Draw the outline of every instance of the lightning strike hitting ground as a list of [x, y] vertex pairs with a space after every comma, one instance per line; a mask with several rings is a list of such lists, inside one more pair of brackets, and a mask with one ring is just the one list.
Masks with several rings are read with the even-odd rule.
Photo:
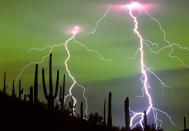
[[[169, 115], [165, 112], [155, 107], [154, 106], [152, 97], [150, 91], [151, 87], [149, 82], [148, 73], [152, 74], [161, 84], [163, 89], [166, 87], [170, 88], [170, 86], [166, 85], [159, 77], [158, 75], [154, 73], [150, 67], [146, 66], [144, 59], [144, 50], [145, 46], [153, 53], [157, 54], [166, 49], [171, 49], [168, 53], [169, 57], [173, 58], [177, 60], [184, 66], [189, 67], [182, 59], [177, 56], [174, 55], [174, 48], [178, 48], [182, 50], [189, 51], [189, 48], [181, 46], [181, 45], [176, 43], [172, 43], [167, 39], [165, 31], [160, 22], [149, 13], [145, 11], [145, 15], [146, 15], [159, 26], [160, 31], [162, 31], [163, 35], [164, 41], [167, 45], [162, 47], [159, 49], [155, 50], [150, 47], [154, 47], [158, 48], [158, 43], [153, 42], [144, 38], [143, 37], [140, 33], [138, 25], [138, 16], [134, 15], [134, 11], [139, 12], [139, 13], [143, 12], [144, 6], [141, 4], [137, 2], [132, 2], [129, 4], [123, 5], [122, 8], [126, 8], [129, 10], [129, 14], [132, 19], [134, 23], [134, 30], [133, 28], [134, 34], [138, 37], [140, 45], [139, 49], [135, 52], [134, 56], [129, 59], [134, 59], [139, 53], [140, 57], [140, 69], [141, 77], [140, 79], [143, 86], [142, 87], [142, 97], [143, 97], [147, 98], [148, 102], [148, 106], [146, 110], [146, 114], [148, 115], [153, 114], [153, 118], [156, 125], [156, 128], [162, 125], [162, 120], [158, 118], [158, 114], [161, 113], [165, 115], [170, 121], [174, 126], [175, 124], [172, 120], [170, 115]], [[69, 89], [69, 94], [65, 98], [69, 97], [73, 98], [73, 105], [75, 106], [77, 102], [76, 98], [73, 96], [72, 91], [75, 86], [82, 88], [83, 92], [83, 97], [85, 101], [86, 105], [85, 115], [86, 114], [87, 115], [88, 106], [87, 102], [87, 98], [85, 96], [85, 87], [81, 85], [77, 82], [75, 78], [72, 74], [70, 69], [68, 63], [71, 57], [71, 54], [68, 45], [71, 41], [74, 43], [76, 43], [87, 51], [96, 54], [100, 60], [102, 60], [106, 62], [112, 62], [112, 59], [105, 59], [102, 54], [95, 50], [91, 49], [90, 49], [84, 44], [79, 41], [78, 42], [75, 38], [81, 30], [79, 26], [75, 26], [69, 33], [71, 37], [67, 39], [65, 43], [58, 44], [50, 46], [45, 46], [42, 48], [32, 48], [29, 50], [43, 51], [47, 49], [49, 49], [49, 51], [47, 55], [43, 56], [41, 60], [39, 61], [33, 61], [23, 67], [18, 75], [16, 79], [16, 83], [23, 73], [25, 69], [29, 67], [34, 64], [39, 64], [44, 62], [45, 60], [53, 50], [56, 47], [60, 47], [64, 46], [66, 50], [67, 54], [67, 57], [64, 63], [67, 72], [69, 76], [73, 82]], [[137, 125], [143, 126], [144, 113], [143, 112], [135, 112], [131, 110], [130, 111], [132, 115], [130, 125], [131, 129]], [[103, 16], [98, 19], [94, 27], [88, 34], [89, 35], [95, 34], [100, 25], [102, 21], [106, 18], [110, 11], [113, 5], [109, 5], [105, 12]]]
[[[143, 38], [139, 31], [138, 26], [138, 22], [137, 17], [133, 14], [133, 10], [134, 11], [142, 9], [142, 5], [138, 3], [134, 2], [130, 3], [132, 4], [128, 4], [126, 5], [129, 11], [129, 14], [133, 20], [134, 24], [134, 28], [133, 30], [135, 34], [136, 34], [139, 39], [140, 46], [139, 50], [140, 56], [140, 69], [141, 75], [142, 75], [140, 79], [143, 85], [142, 89], [143, 93], [143, 95], [147, 98], [148, 102], [148, 106], [146, 110], [146, 113], [147, 115], [151, 113], [153, 114], [154, 120], [156, 125], [156, 129], [159, 126], [161, 126], [162, 122], [163, 121], [158, 118], [158, 112], [162, 113], [168, 117], [173, 125], [174, 125], [174, 123], [171, 118], [167, 113], [160, 110], [154, 107], [153, 104], [152, 95], [151, 97], [150, 90], [149, 91], [150, 87], [151, 89], [147, 72], [149, 72], [153, 74], [162, 84], [163, 86], [164, 84], [158, 76], [154, 73], [145, 65], [144, 58], [144, 47]], [[143, 125], [144, 113], [142, 112], [133, 112], [132, 110], [133, 115], [131, 118], [130, 126], [131, 128], [139, 124], [140, 124], [141, 127], [144, 128]], [[137, 122], [134, 122], [135, 121]]]
[[[74, 87], [76, 85], [81, 88], [83, 89], [83, 97], [85, 100], [86, 105], [85, 114], [88, 115], [88, 109], [87, 98], [85, 97], [85, 93], [86, 91], [84, 86], [79, 84], [71, 73], [71, 72], [67, 63], [69, 60], [71, 56], [69, 49], [67, 46], [67, 45], [70, 41], [74, 41], [72, 42], [76, 43], [85, 49], [89, 52], [96, 54], [98, 56], [99, 60], [102, 60], [106, 62], [110, 62], [110, 64], [113, 60], [112, 59], [108, 59], [104, 58], [104, 57], [101, 53], [96, 50], [88, 48], [88, 47], [79, 41], [76, 40], [75, 37], [79, 32], [80, 34], [81, 28], [79, 26], [75, 26], [75, 27], [68, 32], [68, 33], [72, 35], [65, 43], [57, 44], [51, 46], [47, 45], [42, 48], [30, 48], [30, 51], [34, 50], [37, 51], [43, 51], [47, 49], [49, 49], [49, 51], [47, 55], [43, 56], [41, 60], [39, 61], [33, 61], [29, 63], [23, 67], [21, 69], [19, 73], [16, 78], [16, 84], [18, 80], [22, 75], [25, 70], [31, 66], [36, 64], [40, 64], [44, 62], [45, 60], [53, 50], [55, 47], [59, 47], [64, 45], [67, 52], [68, 57], [67, 58], [65, 61], [65, 66], [70, 78], [71, 78], [73, 82], [69, 89], [69, 94], [66, 96], [64, 97], [72, 96], [74, 102], [73, 105], [75, 106], [77, 101], [75, 97], [73, 97], [72, 92], [72, 90]], [[98, 19], [94, 27], [91, 32], [88, 33], [88, 35], [92, 35], [92, 34], [96, 33], [97, 30], [100, 24], [107, 16], [111, 9], [112, 5], [109, 5], [103, 16]]]
[[[68, 47], [68, 45], [71, 41], [76, 44], [81, 46], [83, 48], [88, 52], [90, 52], [96, 54], [98, 56], [99, 60], [102, 60], [106, 62], [112, 62], [112, 59], [108, 59], [104, 58], [104, 57], [101, 53], [96, 50], [88, 48], [86, 45], [76, 40], [75, 37], [80, 33], [81, 29], [79, 26], [76, 26], [68, 32], [71, 36], [71, 37], [66, 40], [65, 43], [56, 44], [49, 46], [51, 45], [47, 45], [42, 48], [30, 48], [30, 51], [43, 51], [47, 49], [49, 49], [48, 53], [44, 56], [42, 57], [40, 61], [33, 61], [23, 67], [20, 72], [17, 76], [16, 81], [21, 77], [24, 71], [32, 65], [36, 64], [40, 64], [44, 62], [45, 60], [56, 47], [60, 47], [64, 46], [67, 53], [67, 57], [65, 61], [64, 62], [64, 66], [65, 64], [66, 71], [73, 82], [69, 88], [69, 94], [65, 96], [65, 99], [69, 97], [71, 97], [73, 100], [73, 104], [74, 108], [77, 102], [76, 98], [73, 96], [72, 91], [74, 87], [75, 86], [76, 86], [80, 87], [83, 91], [82, 97], [84, 98], [85, 102], [85, 107], [86, 105], [85, 112], [86, 117], [88, 114], [88, 106], [87, 99], [85, 95], [85, 91], [86, 91], [84, 86], [78, 83], [75, 78], [72, 74], [70, 69], [68, 63], [71, 57], [71, 55], [70, 51]], [[74, 115], [75, 113], [75, 107], [74, 109]]]
[[[157, 50], [153, 50], [150, 46], [151, 44], [152, 48], [154, 45], [157, 49], [158, 47], [158, 43], [153, 42], [149, 40], [143, 38], [138, 30], [138, 26], [137, 15], [136, 17], [133, 13], [133, 10], [140, 10], [143, 8], [141, 4], [136, 2], [132, 2], [132, 3], [127, 5], [128, 9], [129, 9], [129, 13], [133, 20], [135, 24], [134, 32], [138, 37], [140, 40], [140, 47], [134, 54], [134, 56], [128, 58], [130, 59], [134, 59], [140, 52], [140, 57], [141, 55], [142, 57], [144, 52], [143, 51], [144, 45], [145, 44], [149, 50], [153, 53], [157, 54], [166, 49], [170, 49], [170, 51], [168, 53], [169, 57], [173, 58], [179, 61], [183, 66], [188, 67], [189, 67], [180, 57], [173, 55], [174, 51], [174, 48], [178, 48], [182, 50], [189, 51], [189, 48], [188, 48], [176, 43], [172, 43], [167, 39], [166, 35], [165, 30], [162, 26], [160, 22], [149, 13], [147, 12], [145, 12], [145, 16], [146, 15], [159, 26], [159, 28], [163, 35], [164, 41], [167, 45]], [[171, 86], [166, 85], [159, 77], [158, 75], [154, 73], [151, 69], [144, 64], [144, 61], [143, 62], [141, 61], [141, 74], [143, 74], [143, 78], [142, 76], [141, 81], [143, 83], [142, 94], [143, 95], [139, 97], [143, 97], [146, 95], [149, 101], [149, 106], [147, 110], [147, 115], [150, 111], [154, 114], [154, 118], [157, 128], [158, 122], [160, 123], [159, 125], [161, 128], [162, 122], [163, 121], [159, 119], [157, 115], [158, 115], [158, 112], [162, 113], [167, 116], [173, 125], [175, 125], [170, 116], [166, 113], [158, 109], [153, 107], [152, 98], [149, 93], [146, 89], [150, 89], [151, 88], [147, 78], [148, 78], [147, 72], [152, 74], [160, 82], [162, 86], [162, 89], [167, 88], [171, 88]], [[131, 120], [131, 127], [134, 127], [139, 124], [143, 127], [142, 123], [143, 119], [143, 115], [142, 112], [139, 112], [139, 113], [131, 111], [131, 112], [133, 115], [132, 119]], [[134, 123], [134, 119], [139, 121]], [[141, 57], [141, 60], [144, 59]], [[149, 97], [150, 95], [150, 99]]]

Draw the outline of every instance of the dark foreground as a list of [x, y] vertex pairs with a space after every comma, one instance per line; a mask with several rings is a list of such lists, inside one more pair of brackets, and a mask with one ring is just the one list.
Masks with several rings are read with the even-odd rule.
[[[10, 96], [1, 92], [0, 93], [0, 130], [3, 131], [34, 131], [38, 130], [45, 131], [77, 131], [125, 131], [127, 130], [123, 128], [121, 129], [117, 127], [109, 127], [105, 125], [104, 124], [103, 119], [102, 117], [97, 114], [99, 113], [91, 114], [89, 115], [88, 119], [84, 119], [78, 116], [77, 117], [73, 115], [73, 117], [69, 109], [63, 110], [56, 109], [52, 110], [49, 110], [47, 106], [45, 104], [39, 103], [32, 103], [28, 101], [20, 100], [18, 98]], [[153, 127], [149, 126], [149, 131], [156, 131]], [[139, 127], [132, 130], [133, 131], [139, 131], [142, 129]]]
[[[57, 70], [56, 81], [55, 87], [53, 86], [52, 65], [52, 54], [50, 54], [49, 63], [49, 68], [48, 72], [49, 76], [48, 82], [45, 78], [46, 77], [45, 72], [46, 74], [44, 67], [42, 70], [42, 81], [39, 85], [38, 78], [38, 65], [36, 65], [34, 73], [34, 84], [30, 88], [29, 94], [25, 94], [23, 89], [21, 85], [21, 81], [19, 81], [19, 86], [15, 88], [14, 80], [11, 89], [13, 94], [9, 95], [7, 94], [6, 73], [4, 73], [4, 81], [2, 91], [0, 91], [0, 131], [61, 131], [143, 131], [141, 130], [148, 131], [164, 131], [161, 129], [155, 129], [155, 125], [149, 125], [150, 122], [147, 121], [147, 117], [144, 111], [144, 130], [140, 127], [136, 127], [132, 129], [129, 128], [130, 122], [129, 99], [130, 98], [126, 98], [124, 105], [125, 123], [125, 127], [116, 127], [112, 125], [112, 115], [111, 108], [112, 94], [113, 93], [109, 92], [109, 97], [106, 105], [106, 98], [104, 101], [104, 114], [102, 118], [98, 113], [91, 113], [87, 116], [84, 116], [84, 109], [83, 102], [80, 103], [80, 113], [74, 112], [75, 105], [73, 104], [73, 100], [72, 95], [70, 101], [65, 102], [65, 74], [63, 77], [63, 81], [59, 85], [59, 70]], [[47, 102], [43, 103], [38, 99], [38, 88], [43, 88], [44, 96]], [[38, 86], [42, 84], [42, 87]]]

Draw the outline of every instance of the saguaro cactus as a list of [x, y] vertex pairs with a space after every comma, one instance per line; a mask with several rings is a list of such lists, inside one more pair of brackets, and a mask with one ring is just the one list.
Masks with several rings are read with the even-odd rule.
[[6, 84], [6, 72], [4, 72], [4, 77], [3, 90], [4, 95], [6, 92], [6, 87], [7, 89]]
[[12, 97], [16, 97], [15, 88], [14, 84], [14, 80], [13, 79], [12, 88]]
[[34, 103], [37, 103], [38, 101], [38, 64], [36, 64], [35, 71], [34, 84]]
[[82, 120], [83, 118], [83, 102], [81, 102], [80, 107], [80, 116]]
[[112, 102], [111, 104], [112, 100], [112, 94], [113, 93], [109, 92], [108, 106], [108, 118], [107, 125], [110, 129], [112, 126], [112, 108], [111, 110], [112, 106]]
[[60, 91], [59, 100], [61, 105], [61, 109], [63, 112], [64, 108], [64, 104], [65, 90], [65, 73], [64, 75], [63, 82], [63, 86], [60, 86]]
[[104, 126], [106, 126], [106, 98], [104, 101]]
[[59, 70], [57, 70], [56, 86], [55, 92], [53, 94], [53, 87], [52, 72], [52, 54], [50, 54], [49, 65], [49, 94], [47, 94], [47, 89], [45, 79], [45, 72], [43, 67], [42, 71], [42, 75], [43, 87], [45, 97], [48, 102], [48, 106], [49, 110], [53, 110], [54, 108], [54, 100], [57, 96], [59, 84]]
[[130, 129], [130, 121], [129, 108], [129, 99], [127, 96], [124, 102], [124, 106], [125, 116], [125, 123], [126, 131], [129, 131]]
[[184, 131], [186, 131], [186, 117], [184, 117]]
[[23, 92], [23, 88], [21, 88], [21, 79], [19, 82], [19, 101], [21, 101], [22, 97], [21, 99]]
[[146, 111], [144, 111], [144, 131], [147, 131], [148, 130], [147, 119]]

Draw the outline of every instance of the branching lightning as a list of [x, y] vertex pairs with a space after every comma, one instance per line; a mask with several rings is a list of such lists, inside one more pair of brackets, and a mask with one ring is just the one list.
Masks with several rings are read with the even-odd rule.
[[[148, 106], [146, 110], [146, 113], [147, 115], [151, 113], [153, 114], [153, 116], [156, 126], [156, 128], [162, 124], [162, 119], [161, 121], [158, 117], [158, 112], [159, 112], [167, 116], [170, 120], [173, 125], [175, 125], [170, 116], [165, 112], [161, 110], [154, 107], [152, 97], [149, 90], [151, 87], [149, 81], [148, 75], [147, 71], [148, 72], [152, 73], [161, 83], [163, 88], [164, 87], [166, 86], [157, 75], [150, 70], [145, 64], [144, 59], [144, 48], [143, 37], [140, 33], [138, 25], [139, 25], [137, 17], [133, 14], [133, 11], [142, 8], [142, 5], [138, 3], [134, 2], [130, 3], [132, 4], [128, 4], [126, 5], [129, 11], [129, 14], [133, 20], [134, 24], [134, 28], [133, 30], [136, 35], [137, 36], [139, 40], [140, 46], [139, 50], [137, 50], [137, 54], [139, 51], [140, 55], [140, 69], [141, 75], [142, 75], [140, 79], [142, 83], [143, 86], [142, 87], [143, 96], [144, 96], [147, 98], [148, 102]], [[133, 127], [139, 124], [143, 129], [143, 125], [144, 113], [142, 112], [133, 112], [134, 115], [131, 118], [130, 127]]]
[[[161, 83], [162, 89], [166, 88], [170, 88], [170, 86], [165, 84], [160, 78], [158, 75], [153, 72], [151, 68], [146, 65], [145, 62], [144, 53], [145, 55], [144, 48], [146, 47], [153, 53], [157, 54], [165, 50], [166, 49], [170, 49], [168, 53], [168, 56], [177, 60], [185, 67], [189, 67], [181, 58], [173, 54], [174, 52], [174, 48], [178, 48], [182, 50], [189, 51], [189, 48], [181, 46], [181, 45], [176, 43], [172, 43], [167, 39], [165, 31], [160, 22], [148, 12], [145, 12], [145, 16], [146, 15], [159, 26], [159, 28], [163, 35], [164, 41], [167, 44], [159, 49], [155, 50], [151, 47], [155, 47], [158, 48], [158, 43], [153, 42], [144, 38], [141, 34], [139, 30], [139, 25], [138, 16], [134, 14], [134, 11], [139, 11], [140, 15], [142, 13], [138, 10], [143, 10], [143, 5], [137, 2], [132, 2], [129, 4], [123, 5], [122, 8], [126, 8], [125, 7], [129, 10], [129, 14], [133, 21], [134, 25], [133, 31], [139, 40], [140, 45], [133, 57], [129, 59], [134, 59], [138, 54], [140, 57], [140, 68], [141, 78], [140, 78], [142, 85], [141, 90], [142, 88], [142, 97], [143, 97], [147, 98], [148, 104], [147, 102], [148, 106], [145, 110], [147, 115], [153, 114], [153, 118], [156, 125], [156, 128], [162, 125], [162, 121], [158, 116], [159, 113], [163, 114], [170, 120], [171, 124], [175, 125], [175, 124], [172, 120], [171, 116], [165, 112], [159, 109], [154, 106], [152, 96], [149, 90], [153, 88], [150, 85], [148, 73], [151, 74]], [[83, 48], [87, 51], [96, 54], [100, 60], [102, 60], [106, 62], [110, 62], [113, 60], [111, 59], [107, 59], [99, 52], [93, 49], [88, 48], [86, 45], [81, 42], [76, 40], [76, 36], [80, 33], [81, 30], [79, 26], [75, 26], [69, 33], [72, 35], [63, 43], [51, 45], [47, 45], [42, 48], [30, 48], [30, 51], [34, 50], [37, 51], [43, 51], [47, 49], [49, 49], [48, 53], [41, 58], [41, 60], [37, 61], [33, 61], [24, 66], [21, 70], [16, 79], [16, 83], [23, 73], [25, 69], [29, 68], [31, 65], [43, 63], [45, 60], [54, 49], [54, 48], [59, 47], [64, 47], [67, 53], [67, 56], [64, 62], [65, 67], [68, 74], [72, 81], [73, 82], [69, 88], [69, 94], [65, 96], [65, 98], [70, 97], [73, 99], [73, 105], [75, 106], [77, 102], [76, 98], [73, 96], [72, 91], [75, 86], [82, 88], [83, 92], [82, 97], [84, 98], [86, 106], [85, 114], [87, 115], [88, 113], [88, 108], [87, 99], [85, 95], [85, 87], [77, 82], [76, 78], [72, 75], [70, 68], [68, 63], [71, 57], [71, 53], [69, 47], [68, 49], [68, 44], [71, 42], [75, 43]], [[144, 113], [143, 112], [135, 112], [131, 110], [130, 111], [132, 115], [130, 125], [131, 129], [137, 125], [143, 126]], [[102, 21], [106, 18], [110, 11], [112, 7], [110, 4], [104, 13], [103, 16], [98, 19], [94, 27], [88, 34], [89, 35], [95, 34], [100, 25]], [[75, 113], [75, 109], [74, 107], [74, 111]]]
[[[174, 51], [174, 47], [176, 47], [182, 50], [189, 51], [189, 48], [185, 47], [184, 47], [181, 45], [177, 43], [172, 43], [167, 39], [165, 29], [164, 29], [159, 21], [149, 13], [147, 12], [145, 12], [146, 15], [159, 26], [160, 32], [161, 30], [163, 35], [164, 41], [167, 45], [162, 47], [163, 48], [157, 49], [159, 50], [154, 50], [147, 44], [148, 49], [152, 52], [157, 54], [166, 49], [170, 49], [170, 51], [168, 53], [169, 57], [173, 58], [177, 60], [184, 66], [188, 68], [189, 66], [189, 65], [184, 62], [180, 57], [173, 55]], [[150, 42], [152, 41], [146, 40], [144, 38], [144, 42], [146, 43], [150, 43], [152, 45], [156, 45], [157, 48], [158, 44], [156, 43]]]
[[[34, 50], [37, 51], [43, 51], [47, 49], [49, 49], [49, 51], [46, 55], [42, 57], [40, 61], [33, 61], [27, 64], [23, 67], [21, 69], [19, 73], [16, 78], [16, 84], [18, 80], [22, 75], [26, 69], [35, 64], [40, 64], [44, 62], [45, 60], [54, 49], [54, 48], [64, 46], [66, 50], [67, 54], [67, 57], [65, 61], [64, 62], [65, 67], [67, 72], [69, 76], [73, 82], [69, 89], [69, 94], [65, 96], [65, 98], [70, 97], [70, 95], [73, 100], [73, 104], [74, 108], [77, 102], [76, 98], [73, 96], [72, 91], [75, 85], [83, 89], [83, 92], [82, 97], [84, 98], [86, 107], [85, 110], [85, 114], [87, 117], [88, 113], [88, 107], [87, 98], [85, 95], [85, 91], [86, 93], [85, 87], [77, 82], [75, 78], [72, 74], [70, 69], [69, 68], [68, 62], [70, 59], [71, 55], [70, 51], [68, 47], [69, 42], [73, 41], [73, 43], [76, 43], [82, 47], [87, 51], [95, 54], [98, 56], [99, 60], [102, 60], [106, 62], [110, 62], [114, 61], [112, 59], [108, 59], [104, 58], [104, 57], [101, 53], [96, 50], [88, 48], [87, 46], [79, 41], [78, 42], [75, 38], [78, 33], [80, 33], [81, 29], [79, 26], [75, 26], [74, 28], [69, 31], [69, 34], [71, 34], [71, 37], [66, 40], [65, 43], [56, 44], [49, 46], [51, 45], [47, 45], [42, 48], [30, 48], [30, 51]], [[92, 34], [96, 33], [97, 30], [102, 21], [107, 17], [108, 13], [109, 13], [112, 6], [110, 5], [109, 5], [103, 16], [98, 19], [93, 29], [88, 34], [88, 35], [92, 35]], [[74, 115], [75, 113], [75, 107], [74, 109]]]
[[[143, 84], [143, 88], [145, 92], [146, 97], [147, 96], [149, 104], [148, 102], [148, 104], [149, 106], [147, 110], [147, 114], [149, 114], [153, 107], [152, 100], [152, 98], [151, 97], [148, 88], [149, 90], [149, 85], [147, 73], [145, 67], [146, 67], [144, 63], [144, 54], [143, 50], [144, 46], [143, 43], [143, 39], [139, 31], [138, 30], [138, 24], [137, 17], [134, 16], [132, 12], [133, 8], [132, 9], [132, 5], [128, 5], [127, 8], [128, 6], [130, 16], [131, 16], [135, 24], [134, 31], [135, 35], [136, 34], [140, 41], [140, 58], [141, 72], [142, 76], [141, 80]], [[140, 125], [143, 127], [142, 121], [144, 116], [143, 112], [138, 112], [140, 113], [135, 113], [135, 114], [131, 119], [131, 125], [130, 125], [132, 128], [133, 124], [133, 120], [138, 117], [141, 117], [140, 121]]]
[[[74, 108], [77, 102], [76, 98], [73, 96], [72, 91], [75, 86], [76, 86], [80, 87], [83, 91], [82, 96], [84, 98], [85, 102], [85, 107], [86, 105], [85, 112], [86, 117], [88, 114], [88, 109], [87, 96], [86, 98], [85, 93], [86, 91], [84, 86], [78, 83], [74, 76], [72, 74], [68, 63], [71, 57], [71, 55], [70, 51], [68, 47], [68, 45], [71, 41], [76, 44], [81, 46], [83, 48], [88, 52], [89, 52], [93, 53], [97, 55], [100, 61], [101, 60], [107, 62], [112, 62], [112, 59], [108, 59], [104, 58], [104, 57], [101, 53], [96, 50], [88, 48], [86, 45], [75, 39], [78, 34], [79, 34], [81, 30], [79, 26], [75, 26], [74, 28], [69, 31], [69, 33], [71, 36], [65, 42], [65, 43], [56, 44], [49, 46], [51, 45], [47, 45], [42, 48], [30, 48], [30, 51], [43, 51], [47, 49], [49, 49], [48, 53], [44, 56], [42, 57], [40, 61], [33, 61], [23, 67], [18, 75], [16, 79], [17, 82], [19, 78], [20, 78], [25, 70], [26, 69], [30, 67], [31, 65], [36, 64], [40, 64], [44, 62], [45, 60], [56, 47], [60, 47], [64, 46], [65, 49], [67, 53], [67, 57], [64, 62], [64, 63], [66, 70], [66, 71], [73, 82], [69, 88], [69, 94], [65, 96], [65, 99], [69, 97], [71, 97], [73, 100], [73, 106]], [[75, 113], [75, 107], [74, 109], [74, 115]], [[99, 25], [99, 22], [98, 23]]]

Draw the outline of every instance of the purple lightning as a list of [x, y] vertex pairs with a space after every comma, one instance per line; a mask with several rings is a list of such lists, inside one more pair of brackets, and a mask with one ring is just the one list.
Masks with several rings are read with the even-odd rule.
[[[141, 67], [140, 65], [142, 75], [142, 79], [141, 79], [143, 84], [143, 88], [145, 92], [146, 97], [147, 96], [149, 104], [148, 102], [148, 104], [149, 106], [146, 113], [149, 114], [149, 113], [153, 107], [152, 100], [152, 99], [149, 92], [148, 87], [149, 89], [149, 85], [147, 73], [145, 69], [144, 58], [143, 45], [144, 47], [143, 43], [143, 39], [139, 31], [138, 30], [138, 24], [137, 17], [134, 16], [132, 12], [132, 10], [138, 7], [139, 7], [141, 6], [137, 3], [132, 3], [128, 5], [127, 6], [129, 10], [129, 13], [132, 18], [135, 24], [134, 31], [134, 32], [138, 37], [140, 41], [140, 63]], [[144, 115], [142, 112], [138, 112], [140, 113], [135, 113], [135, 114], [131, 119], [131, 126], [130, 124], [131, 128], [133, 125], [133, 121], [136, 117], [140, 116], [141, 117], [140, 124], [143, 128], [142, 122]]]
[[[143, 85], [142, 88], [143, 94], [148, 100], [148, 106], [146, 110], [146, 113], [147, 115], [151, 113], [153, 114], [154, 120], [156, 125], [156, 129], [158, 127], [158, 123], [159, 121], [161, 127], [162, 122], [163, 121], [158, 118], [158, 112], [162, 113], [167, 116], [170, 120], [172, 124], [174, 124], [170, 117], [167, 113], [160, 110], [154, 107], [153, 104], [152, 97], [149, 90], [151, 88], [149, 82], [149, 80], [147, 72], [151, 72], [152, 74], [156, 76], [156, 78], [162, 82], [157, 75], [156, 75], [145, 65], [144, 58], [144, 47], [143, 38], [138, 28], [138, 22], [137, 18], [133, 13], [133, 11], [135, 11], [143, 9], [143, 7], [140, 3], [134, 2], [131, 3], [126, 5], [129, 11], [129, 14], [133, 20], [134, 24], [134, 28], [133, 30], [135, 34], [136, 34], [139, 39], [140, 47], [138, 51], [136, 51], [140, 53], [140, 69], [141, 75], [142, 75], [140, 79]], [[138, 123], [143, 129], [143, 124], [144, 114], [143, 112], [133, 112], [132, 110], [133, 116], [131, 118], [130, 128], [136, 126]], [[135, 122], [133, 121], [137, 119], [139, 121]]]
[[[142, 83], [142, 91], [143, 97], [146, 97], [148, 101], [148, 106], [146, 109], [146, 113], [147, 115], [152, 114], [155, 122], [156, 126], [157, 127], [162, 125], [162, 121], [158, 117], [158, 113], [161, 113], [168, 117], [168, 118], [173, 125], [175, 125], [175, 124], [172, 120], [170, 115], [169, 115], [165, 112], [155, 107], [154, 106], [152, 97], [150, 92], [150, 88], [151, 88], [148, 76], [148, 73], [150, 73], [158, 79], [161, 84], [162, 88], [167, 87], [169, 87], [154, 73], [150, 67], [146, 66], [144, 58], [144, 48], [146, 45], [148, 49], [153, 53], [159, 53], [164, 50], [168, 48], [170, 49], [170, 52], [168, 52], [169, 57], [176, 59], [182, 64], [187, 67], [189, 67], [189, 65], [185, 64], [183, 60], [178, 57], [173, 55], [174, 49], [174, 47], [176, 47], [183, 50], [189, 51], [189, 48], [185, 47], [182, 46], [176, 43], [171, 43], [166, 37], [165, 31], [159, 21], [150, 14], [151, 13], [145, 12], [145, 13], [149, 18], [157, 24], [158, 24], [160, 30], [162, 31], [164, 40], [167, 45], [157, 50], [153, 50], [150, 46], [150, 45], [155, 46], [153, 45], [158, 46], [158, 44], [144, 38], [141, 34], [138, 27], [139, 23], [138, 20], [138, 16], [134, 15], [134, 11], [141, 13], [144, 9], [145, 11], [145, 6], [137, 2], [130, 2], [132, 3], [121, 6], [121, 8], [126, 8], [129, 10], [129, 14], [132, 19], [134, 23], [134, 30], [133, 28], [134, 34], [138, 37], [140, 45], [140, 47], [135, 53], [133, 58], [132, 56], [132, 60], [139, 52], [140, 58], [140, 69], [141, 77], [140, 79]], [[91, 49], [90, 49], [85, 45], [79, 41], [78, 41], [74, 38], [81, 32], [81, 28], [79, 26], [75, 26], [68, 32], [71, 36], [63, 43], [50, 46], [46, 46], [42, 48], [30, 48], [30, 50], [35, 50], [42, 51], [48, 49], [49, 49], [49, 51], [47, 55], [43, 56], [41, 60], [39, 61], [33, 61], [23, 67], [17, 77], [16, 82], [23, 73], [25, 69], [34, 64], [36, 64], [43, 63], [48, 56], [53, 50], [55, 47], [59, 47], [64, 46], [66, 50], [67, 54], [66, 60], [64, 62], [65, 67], [67, 72], [69, 76], [73, 82], [69, 88], [69, 94], [65, 97], [71, 97], [73, 100], [73, 105], [75, 106], [77, 102], [76, 98], [73, 96], [72, 91], [75, 86], [77, 86], [83, 89], [83, 98], [85, 99], [86, 107], [85, 114], [87, 115], [88, 104], [87, 103], [87, 99], [85, 96], [85, 87], [79, 84], [76, 79], [72, 74], [68, 63], [71, 57], [70, 49], [68, 48], [68, 44], [71, 42], [76, 43], [87, 50], [89, 52], [95, 53], [98, 57], [99, 59], [104, 61], [106, 62], [110, 62], [113, 60], [109, 59], [105, 59], [102, 54], [95, 50]], [[131, 128], [134, 127], [139, 124], [143, 127], [142, 123], [144, 118], [144, 114], [142, 110], [142, 112], [135, 112], [131, 110], [130, 109], [131, 114], [132, 114], [130, 126]], [[103, 16], [99, 18], [94, 27], [88, 34], [89, 35], [96, 33], [96, 32], [100, 25], [102, 21], [106, 18], [110, 11], [113, 5], [109, 5], [105, 12]]]

